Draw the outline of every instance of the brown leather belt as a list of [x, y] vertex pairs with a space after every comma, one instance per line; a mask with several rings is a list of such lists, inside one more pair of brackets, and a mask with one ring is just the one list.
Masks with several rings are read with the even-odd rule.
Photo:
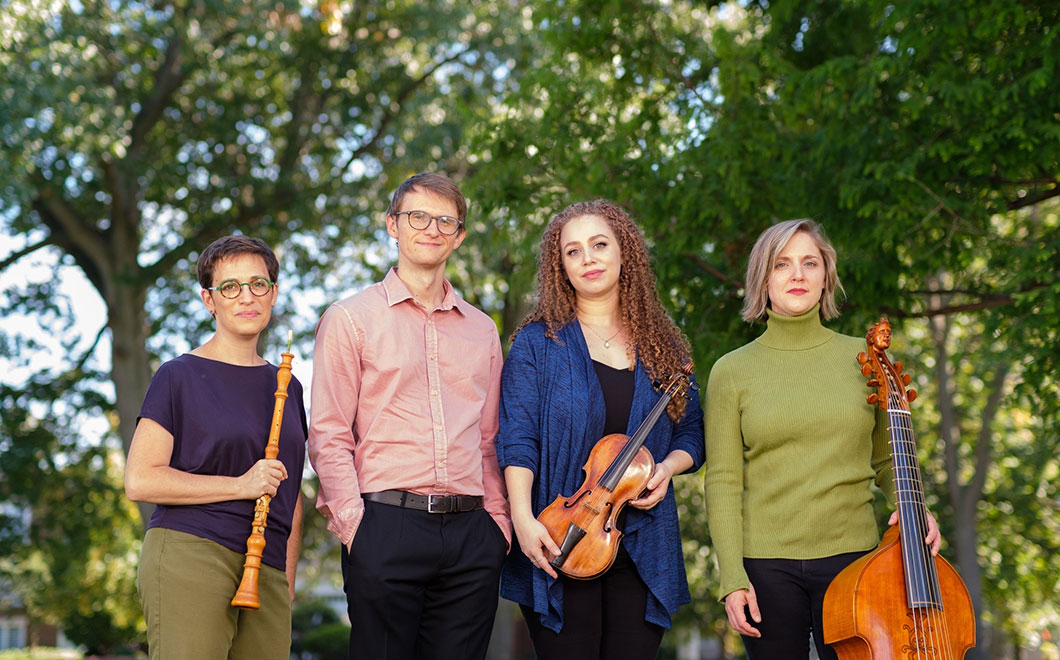
[[457, 513], [473, 511], [484, 508], [483, 496], [433, 494], [429, 495], [421, 495], [400, 490], [388, 490], [361, 494], [364, 500], [395, 506], [425, 511], [429, 513]]

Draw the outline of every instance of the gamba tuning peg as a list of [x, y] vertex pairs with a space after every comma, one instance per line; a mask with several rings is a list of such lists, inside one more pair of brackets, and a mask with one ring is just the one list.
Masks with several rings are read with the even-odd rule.
[[868, 361], [868, 357], [866, 353], [862, 351], [857, 354], [856, 358], [859, 364], [864, 365]]
[[902, 362], [900, 361], [896, 361], [893, 365], [895, 369], [896, 373], [902, 373], [904, 366]]
[[868, 377], [872, 375], [873, 369], [871, 363], [864, 363], [861, 368], [861, 372], [864, 377]]
[[908, 402], [914, 401], [917, 397], [917, 393], [915, 389], [909, 389], [906, 393], [906, 397]]
[[911, 376], [909, 373], [905, 373], [901, 375], [901, 380], [904, 386], [906, 386], [910, 385], [911, 381]]
[[881, 383], [878, 379], [874, 378], [873, 378], [868, 381], [867, 380], [867, 385], [874, 388], [878, 387], [882, 384]]
[[868, 404], [875, 405], [879, 400], [879, 395], [876, 393], [872, 393], [865, 398]]

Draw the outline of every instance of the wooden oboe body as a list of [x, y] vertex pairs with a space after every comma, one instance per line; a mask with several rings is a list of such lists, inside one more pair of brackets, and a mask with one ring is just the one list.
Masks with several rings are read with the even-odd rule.
[[[230, 605], [244, 609], [255, 610], [260, 608], [258, 589], [258, 580], [263, 552], [266, 542], [264, 534], [272, 496], [263, 493], [256, 501], [252, 530], [247, 542], [243, 576]], [[276, 459], [279, 451], [279, 439], [287, 393], [287, 389], [292, 376], [291, 372], [293, 356], [290, 352], [284, 352], [277, 373], [277, 387], [270, 433], [265, 450], [265, 459]]]

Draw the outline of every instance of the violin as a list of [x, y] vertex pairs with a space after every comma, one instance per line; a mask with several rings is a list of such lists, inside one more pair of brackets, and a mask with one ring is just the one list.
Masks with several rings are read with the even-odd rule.
[[688, 390], [697, 390], [698, 386], [690, 380], [693, 368], [691, 361], [682, 368], [682, 373], [671, 376], [659, 399], [631, 437], [620, 433], [606, 435], [595, 444], [583, 466], [585, 480], [571, 497], [559, 495], [537, 517], [561, 550], [550, 562], [552, 567], [567, 576], [578, 579], [591, 579], [605, 572], [614, 562], [622, 536], [616, 520], [626, 504], [644, 494], [655, 467], [650, 451], [642, 445], [671, 400], [678, 395], [690, 398]]
[[857, 354], [869, 386], [876, 388], [866, 401], [887, 411], [899, 523], [887, 531], [878, 547], [843, 570], [831, 583], [824, 598], [822, 631], [825, 641], [833, 646], [840, 660], [900, 659], [905, 660], [960, 660], [975, 643], [975, 615], [967, 588], [951, 565], [941, 556], [933, 557], [924, 541], [928, 531], [926, 510], [909, 404], [916, 398], [916, 390], [906, 389], [912, 377], [903, 371], [902, 362], [891, 363], [885, 353], [891, 342], [891, 326], [884, 317], [866, 333], [868, 351]]

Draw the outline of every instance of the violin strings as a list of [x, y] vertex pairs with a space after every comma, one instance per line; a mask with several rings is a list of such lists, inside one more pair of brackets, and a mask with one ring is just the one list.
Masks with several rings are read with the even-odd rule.
[[914, 657], [920, 656], [919, 650], [923, 647], [923, 623], [919, 611], [916, 594], [922, 592], [919, 575], [913, 570], [915, 553], [908, 541], [916, 524], [909, 517], [909, 510], [907, 499], [910, 493], [909, 481], [908, 452], [904, 438], [904, 421], [899, 415], [902, 411], [892, 401], [888, 411], [893, 462], [895, 472], [894, 476], [899, 517], [899, 539], [903, 558], [902, 565], [907, 598], [913, 623], [912, 650]]
[[[918, 545], [923, 564], [923, 574], [933, 592], [931, 596], [935, 604], [928, 607], [928, 632], [927, 639], [930, 643], [929, 649], [934, 649], [933, 656], [937, 658], [941, 651], [943, 658], [951, 658], [952, 650], [947, 622], [943, 610], [942, 595], [934, 559], [928, 547], [923, 541], [928, 529], [926, 514], [926, 503], [924, 499], [923, 483], [918, 461], [913, 460], [911, 464], [914, 473], [915, 495], [918, 505], [915, 510], [920, 527], [917, 530], [917, 537], [911, 540]], [[915, 457], [916, 443], [911, 424], [911, 415], [909, 428], [903, 430], [908, 449]]]
[[[933, 556], [923, 540], [928, 530], [922, 481], [916, 454], [916, 444], [911, 425], [911, 414], [906, 410], [897, 405], [888, 407], [895, 470], [896, 498], [899, 504], [900, 542], [904, 557], [903, 566], [913, 622], [913, 640], [915, 657], [936, 660], [941, 658], [950, 659], [952, 651], [947, 623], [942, 611], [941, 593]], [[911, 575], [913, 565], [920, 570]]]

